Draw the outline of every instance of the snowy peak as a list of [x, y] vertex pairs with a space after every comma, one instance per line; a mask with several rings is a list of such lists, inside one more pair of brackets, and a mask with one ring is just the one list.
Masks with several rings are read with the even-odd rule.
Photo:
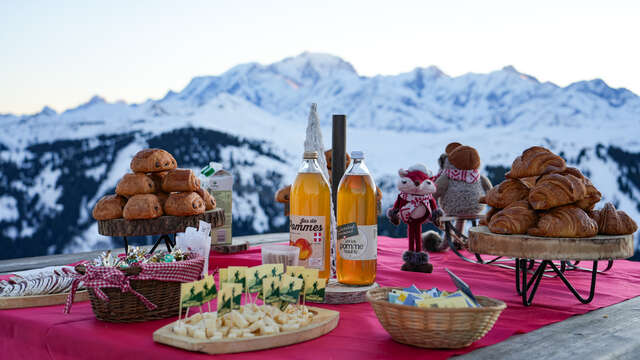
[[530, 75], [519, 72], [513, 65], [508, 65], [504, 67], [503, 66], [502, 72], [503, 72], [516, 75], [521, 78], [521, 79], [535, 81], [533, 82], [539, 83], [539, 81], [534, 77]]
[[328, 54], [305, 52], [297, 56], [287, 58], [279, 62], [270, 65], [269, 69], [300, 83], [306, 83], [310, 82], [314, 84], [322, 78], [338, 76], [342, 73], [344, 74], [357, 75], [355, 68], [351, 64], [336, 56]]
[[637, 99], [637, 96], [625, 88], [621, 88], [615, 89], [608, 86], [603, 80], [598, 78], [588, 81], [581, 81], [573, 83], [566, 88], [569, 89], [596, 96], [605, 100], [613, 107], [619, 107], [624, 105], [628, 100]]
[[106, 101], [103, 97], [96, 95], [94, 95], [88, 102], [82, 105], [81, 106], [81, 107], [84, 106], [88, 107], [93, 105], [102, 104], [106, 103]]
[[57, 112], [55, 110], [48, 106], [44, 106], [42, 110], [37, 114], [35, 115], [40, 116], [38, 115], [47, 116], [53, 116], [57, 115]]

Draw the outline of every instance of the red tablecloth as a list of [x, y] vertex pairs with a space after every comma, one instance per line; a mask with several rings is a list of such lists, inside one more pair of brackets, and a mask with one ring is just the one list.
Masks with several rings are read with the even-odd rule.
[[[320, 305], [340, 312], [339, 326], [327, 335], [307, 342], [286, 347], [256, 352], [226, 355], [225, 358], [336, 358], [352, 360], [358, 358], [424, 358], [437, 359], [467, 352], [502, 341], [515, 334], [525, 333], [555, 322], [640, 295], [640, 263], [616, 261], [612, 270], [599, 276], [594, 301], [587, 305], [580, 304], [558, 279], [543, 278], [532, 307], [524, 308], [514, 289], [514, 271], [493, 266], [466, 263], [450, 252], [431, 255], [435, 268], [433, 275], [401, 272], [401, 254], [407, 244], [407, 240], [380, 237], [377, 282], [383, 286], [406, 286], [414, 283], [421, 288], [437, 287], [451, 291], [455, 288], [444, 270], [446, 266], [468, 283], [476, 294], [489, 296], [505, 301], [508, 306], [494, 327], [485, 337], [463, 350], [426, 350], [395, 343], [382, 328], [369, 304], [330, 306]], [[37, 358], [68, 359], [84, 357], [94, 359], [150, 359], [191, 357], [199, 359], [209, 355], [188, 352], [152, 342], [152, 332], [175, 319], [168, 319], [136, 324], [110, 324], [94, 319], [89, 302], [74, 304], [70, 315], [63, 315], [61, 306], [8, 310], [0, 310], [0, 353], [3, 359]], [[260, 261], [260, 248], [253, 248], [246, 252], [234, 255], [212, 254], [211, 268], [233, 265], [258, 265]], [[572, 270], [568, 276], [578, 289], [588, 291], [590, 273]]]

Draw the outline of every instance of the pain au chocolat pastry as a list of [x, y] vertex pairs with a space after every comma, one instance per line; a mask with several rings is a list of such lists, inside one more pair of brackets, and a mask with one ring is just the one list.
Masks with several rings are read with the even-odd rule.
[[169, 194], [163, 192], [159, 192], [155, 194], [157, 196], [160, 203], [163, 208], [164, 208], [164, 205], [169, 196]]
[[177, 163], [173, 156], [167, 151], [160, 149], [145, 149], [138, 152], [133, 158], [130, 164], [131, 169], [135, 172], [145, 173], [165, 171], [177, 168]]
[[491, 232], [499, 234], [525, 234], [531, 226], [535, 225], [537, 218], [536, 212], [531, 208], [527, 200], [520, 200], [511, 204], [491, 217], [488, 226]]
[[108, 220], [122, 218], [123, 216], [123, 209], [126, 203], [126, 199], [118, 195], [105, 195], [97, 202], [93, 209], [92, 214], [95, 220]]
[[157, 191], [161, 191], [162, 189], [162, 181], [164, 177], [168, 174], [168, 171], [160, 171], [162, 172], [149, 173], [147, 174], [152, 180], [155, 183]]
[[140, 194], [130, 197], [124, 208], [123, 215], [125, 219], [130, 220], [151, 219], [159, 217], [163, 215], [163, 209], [157, 196], [153, 194]]
[[518, 179], [507, 179], [489, 190], [485, 196], [484, 200], [489, 206], [500, 209], [506, 208], [510, 204], [520, 200], [527, 199], [530, 190], [529, 187]]
[[510, 178], [521, 178], [544, 175], [551, 172], [564, 170], [566, 166], [564, 159], [545, 148], [539, 146], [535, 146], [527, 149], [519, 156], [513, 162], [511, 170], [505, 174], [505, 177]]
[[212, 210], [216, 208], [216, 201], [214, 197], [206, 190], [202, 189], [202, 187], [199, 187], [196, 192], [203, 200], [205, 205], [205, 208], [208, 212], [208, 210]]
[[200, 182], [195, 175], [190, 169], [176, 169], [168, 172], [164, 177], [162, 181], [162, 190], [167, 193], [176, 192], [193, 192], [197, 190], [200, 186]]
[[153, 193], [157, 191], [156, 186], [152, 179], [148, 176], [139, 172], [134, 174], [125, 174], [118, 184], [117, 183], [116, 192], [117, 194], [123, 196], [128, 197], [139, 194], [146, 194]]
[[633, 234], [638, 229], [637, 225], [624, 211], [616, 210], [615, 206], [611, 203], [606, 203], [602, 209], [593, 211], [589, 214], [593, 220], [598, 224], [598, 233], [606, 235], [620, 235]]
[[164, 208], [166, 214], [176, 216], [185, 216], [196, 215], [204, 213], [206, 208], [204, 201], [196, 192], [184, 192], [180, 193], [171, 193], [165, 203]]
[[569, 174], [553, 173], [541, 176], [537, 181], [536, 184], [531, 190], [529, 194], [528, 199], [532, 207], [537, 210], [544, 210], [573, 203], [580, 200], [584, 199], [587, 194], [587, 190], [585, 185], [584, 180]]
[[566, 205], [560, 207], [554, 208], [540, 215], [537, 225], [528, 230], [529, 235], [545, 237], [578, 238], [576, 237], [591, 237], [597, 235], [598, 231], [598, 224], [592, 219], [581, 209], [574, 205]]

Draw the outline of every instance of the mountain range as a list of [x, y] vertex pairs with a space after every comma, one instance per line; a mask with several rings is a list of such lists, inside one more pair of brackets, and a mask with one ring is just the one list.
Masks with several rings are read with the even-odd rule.
[[[328, 54], [304, 53], [269, 65], [253, 63], [239, 65], [219, 75], [194, 77], [182, 91], [170, 91], [162, 98], [131, 105], [124, 102], [109, 103], [97, 95], [81, 106], [58, 113], [49, 107], [30, 115], [0, 114], [0, 241], [8, 245], [0, 258], [30, 256], [104, 248], [117, 245], [117, 240], [97, 235], [97, 227], [90, 214], [94, 204], [102, 195], [113, 192], [119, 178], [127, 171], [131, 156], [144, 147], [162, 147], [173, 153], [181, 166], [196, 170], [211, 161], [220, 162], [234, 174], [234, 234], [248, 234], [287, 230], [287, 219], [272, 197], [278, 188], [292, 182], [301, 158], [310, 103], [317, 103], [327, 149], [331, 147], [331, 114], [346, 114], [348, 121], [347, 150], [364, 150], [367, 162], [384, 194], [385, 207], [394, 201], [397, 169], [421, 162], [437, 172], [437, 159], [448, 142], [456, 141], [476, 147], [482, 158], [482, 168], [494, 183], [499, 182], [515, 157], [531, 145], [545, 145], [588, 175], [603, 194], [602, 202], [611, 201], [638, 221], [640, 216], [640, 97], [625, 89], [613, 89], [600, 79], [578, 82], [562, 87], [521, 73], [511, 66], [486, 74], [467, 74], [452, 78], [433, 66], [395, 75], [361, 76], [348, 61]], [[402, 235], [402, 230], [380, 220], [382, 234]]]

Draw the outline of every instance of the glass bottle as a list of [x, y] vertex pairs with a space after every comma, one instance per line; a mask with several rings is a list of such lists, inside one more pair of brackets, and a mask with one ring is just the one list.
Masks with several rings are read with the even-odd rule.
[[304, 152], [303, 161], [290, 191], [290, 245], [300, 247], [299, 265], [311, 268], [319, 269], [319, 277], [326, 278], [330, 277], [330, 257], [331, 233], [330, 229], [331, 201], [330, 187], [317, 162], [318, 152]]
[[351, 285], [369, 285], [375, 281], [377, 266], [377, 217], [376, 186], [374, 180], [364, 162], [364, 154], [358, 150], [351, 153], [352, 163], [345, 173], [340, 182], [337, 197], [337, 219], [338, 233], [336, 266], [337, 278], [340, 283]]

